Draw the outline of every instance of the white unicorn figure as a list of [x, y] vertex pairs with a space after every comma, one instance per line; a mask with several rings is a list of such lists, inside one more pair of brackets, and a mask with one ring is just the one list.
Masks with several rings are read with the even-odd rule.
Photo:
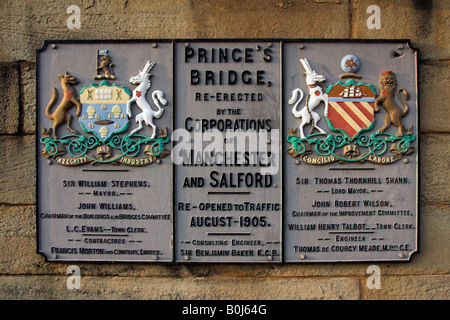
[[324, 87], [322, 83], [327, 79], [322, 75], [317, 74], [316, 71], [311, 68], [307, 59], [299, 59], [305, 70], [306, 79], [306, 83], [309, 89], [309, 93], [305, 101], [305, 105], [299, 112], [298, 107], [304, 96], [304, 92], [299, 88], [293, 90], [291, 98], [288, 102], [290, 105], [295, 104], [292, 110], [293, 115], [297, 118], [303, 118], [299, 127], [300, 132], [300, 136], [303, 140], [306, 138], [302, 127], [311, 122], [311, 118], [314, 120], [310, 131], [311, 134], [315, 127], [322, 133], [326, 133], [324, 130], [317, 126], [317, 123], [320, 119], [320, 115], [312, 110], [320, 104], [322, 100], [325, 105], [324, 116], [328, 117], [328, 96], [324, 91]]
[[132, 117], [130, 108], [132, 103], [135, 102], [142, 112], [135, 117], [135, 121], [139, 123], [139, 126], [130, 133], [133, 134], [143, 128], [142, 122], [145, 121], [145, 124], [152, 127], [153, 131], [151, 139], [155, 138], [157, 132], [156, 127], [153, 123], [153, 118], [160, 118], [162, 115], [164, 110], [159, 103], [166, 106], [167, 101], [164, 97], [164, 93], [159, 90], [155, 90], [152, 94], [153, 101], [158, 110], [154, 111], [145, 98], [147, 90], [151, 87], [150, 75], [150, 71], [155, 64], [155, 62], [148, 61], [142, 71], [136, 76], [130, 78], [129, 82], [138, 86], [133, 91], [132, 97], [127, 103], [127, 113], [130, 118]]

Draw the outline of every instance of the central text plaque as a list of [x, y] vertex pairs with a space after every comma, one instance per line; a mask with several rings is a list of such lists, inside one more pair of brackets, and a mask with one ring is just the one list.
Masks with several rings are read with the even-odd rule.
[[175, 125], [181, 131], [174, 138], [174, 148], [172, 156], [176, 164], [174, 189], [175, 195], [175, 260], [181, 262], [281, 262], [281, 182], [279, 132], [281, 127], [280, 84], [280, 43], [245, 42], [203, 42], [175, 43], [175, 68], [177, 72], [175, 83], [177, 93], [175, 103], [177, 107]]

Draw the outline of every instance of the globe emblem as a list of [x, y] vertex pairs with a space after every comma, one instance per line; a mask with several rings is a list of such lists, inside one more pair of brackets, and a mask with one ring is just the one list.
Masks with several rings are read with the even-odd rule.
[[351, 73], [355, 73], [359, 70], [360, 66], [360, 61], [358, 57], [350, 54], [351, 55], [347, 55], [342, 59], [341, 64], [341, 68], [344, 72]]

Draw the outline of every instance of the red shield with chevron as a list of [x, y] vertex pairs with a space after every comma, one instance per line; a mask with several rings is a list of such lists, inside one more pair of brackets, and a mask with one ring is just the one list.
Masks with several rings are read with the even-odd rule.
[[329, 99], [328, 108], [328, 114], [327, 121], [331, 130], [341, 132], [345, 134], [352, 140], [361, 132], [369, 130], [373, 127], [375, 118], [374, 113], [374, 104], [376, 93], [372, 85], [361, 82], [356, 83], [352, 78], [344, 84], [340, 81], [334, 85], [330, 85], [326, 91]]

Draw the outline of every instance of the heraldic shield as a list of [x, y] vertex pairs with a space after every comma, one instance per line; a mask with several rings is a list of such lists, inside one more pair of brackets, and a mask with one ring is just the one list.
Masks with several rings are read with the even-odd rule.
[[326, 91], [329, 98], [329, 104], [327, 121], [331, 130], [335, 131], [339, 131], [345, 134], [352, 140], [361, 132], [369, 130], [373, 127], [375, 118], [374, 113], [374, 105], [376, 94], [374, 87], [372, 85], [361, 82], [356, 83], [352, 78], [344, 84], [340, 81], [334, 85], [330, 85]]
[[110, 85], [107, 81], [103, 81], [98, 85], [94, 83], [89, 86], [82, 89], [80, 93], [80, 99], [82, 106], [81, 114], [79, 118], [80, 125], [85, 132], [92, 133], [96, 135], [99, 139], [105, 143], [115, 134], [121, 133], [127, 129], [129, 122], [126, 112], [127, 102], [130, 99], [131, 93], [128, 88], [116, 85]]

